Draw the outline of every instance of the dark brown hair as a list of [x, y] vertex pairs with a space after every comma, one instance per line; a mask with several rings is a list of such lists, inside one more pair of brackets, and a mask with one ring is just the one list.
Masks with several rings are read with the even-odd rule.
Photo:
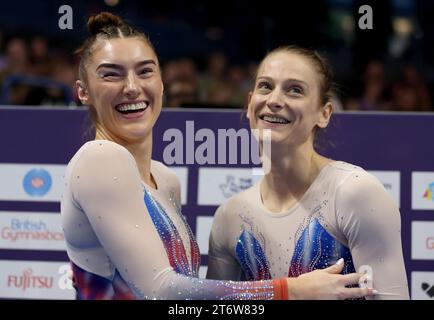
[[[120, 38], [124, 38], [137, 37], [143, 40], [152, 50], [157, 58], [158, 60], [155, 49], [148, 37], [142, 32], [128, 24], [120, 17], [108, 12], [103, 12], [89, 17], [87, 23], [87, 28], [90, 35], [84, 42], [80, 48], [76, 50], [75, 54], [79, 55], [79, 79], [86, 84], [87, 82], [87, 76], [86, 69], [95, 48], [95, 44], [100, 40], [104, 40]], [[90, 125], [88, 131], [85, 133], [86, 137], [91, 137], [97, 121], [96, 109], [89, 105], [90, 117]]]
[[143, 33], [125, 22], [118, 16], [108, 12], [102, 12], [88, 18], [87, 24], [87, 28], [90, 34], [90, 36], [85, 40], [83, 44], [76, 52], [80, 57], [79, 70], [79, 79], [86, 82], [86, 67], [93, 52], [95, 43], [99, 40], [103, 40], [119, 38], [137, 37], [143, 39], [156, 55], [155, 49], [148, 37]]

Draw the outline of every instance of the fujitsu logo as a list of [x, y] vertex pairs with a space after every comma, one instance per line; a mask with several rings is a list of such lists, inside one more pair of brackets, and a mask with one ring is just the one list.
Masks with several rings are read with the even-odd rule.
[[18, 275], [9, 275], [7, 281], [7, 286], [10, 288], [19, 288], [24, 291], [30, 288], [45, 289], [43, 288], [49, 289], [53, 287], [53, 277], [33, 275], [33, 269], [29, 268], [24, 271], [22, 275], [16, 276]]

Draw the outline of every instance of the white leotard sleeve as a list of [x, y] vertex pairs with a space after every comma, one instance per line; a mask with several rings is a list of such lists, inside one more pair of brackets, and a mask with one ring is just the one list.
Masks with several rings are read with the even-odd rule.
[[336, 217], [339, 228], [347, 239], [357, 272], [361, 265], [369, 266], [373, 273], [373, 287], [381, 293], [377, 298], [386, 299], [408, 299], [408, 289], [401, 244], [401, 226], [400, 213], [392, 198], [377, 179], [365, 171], [358, 171], [350, 175], [337, 190], [336, 197]]
[[208, 265], [207, 274], [207, 278], [212, 279], [217, 279], [238, 280], [242, 279], [242, 270], [238, 262], [229, 248], [232, 246], [228, 243], [229, 239], [225, 232], [227, 230], [226, 226], [229, 221], [226, 216], [225, 204], [222, 204], [216, 211], [213, 222], [209, 240]]

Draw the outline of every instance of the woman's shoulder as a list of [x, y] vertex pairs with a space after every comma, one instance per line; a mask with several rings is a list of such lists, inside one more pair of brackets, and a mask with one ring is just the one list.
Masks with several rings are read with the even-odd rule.
[[82, 145], [83, 146], [79, 149], [82, 150], [92, 150], [103, 151], [107, 150], [113, 152], [129, 152], [125, 147], [115, 142], [107, 140], [91, 140], [93, 141], [89, 141]]
[[332, 161], [334, 162], [330, 162], [329, 166], [332, 168], [335, 173], [342, 173], [342, 174], [355, 172], [360, 171], [365, 171], [363, 168], [357, 165], [343, 161]]
[[103, 166], [107, 166], [111, 163], [114, 162], [118, 163], [120, 161], [125, 160], [131, 164], [135, 164], [134, 158], [128, 150], [123, 146], [114, 142], [106, 140], [95, 140], [84, 143], [80, 148], [75, 154], [72, 158], [68, 165], [69, 168], [76, 167], [78, 163], [80, 166], [88, 164]]
[[387, 192], [378, 178], [361, 167], [353, 164], [342, 161], [338, 161], [331, 163], [334, 175], [337, 179], [336, 187], [339, 194], [344, 194], [347, 198], [364, 196], [368, 196], [374, 192]]
[[85, 143], [80, 148], [76, 153], [74, 157], [79, 156], [84, 154], [91, 155], [98, 155], [100, 154], [104, 156], [108, 154], [127, 154], [132, 157], [129, 151], [123, 146], [115, 142], [107, 140], [93, 140]]
[[335, 179], [338, 187], [348, 182], [351, 177], [359, 178], [360, 181], [371, 181], [373, 177], [375, 181], [375, 179], [377, 178], [360, 166], [346, 162], [342, 161], [334, 161], [329, 164], [329, 169], [325, 175], [330, 179]]

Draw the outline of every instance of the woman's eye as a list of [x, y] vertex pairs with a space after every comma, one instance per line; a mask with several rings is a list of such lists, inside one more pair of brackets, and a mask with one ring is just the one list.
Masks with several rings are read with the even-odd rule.
[[303, 89], [297, 86], [294, 86], [290, 88], [289, 91], [290, 93], [299, 95], [303, 94]]
[[146, 69], [142, 69], [139, 73], [141, 75], [147, 75], [151, 73], [152, 72], [154, 71], [150, 68], [144, 68]]
[[269, 83], [265, 82], [259, 82], [257, 86], [259, 90], [260, 89], [265, 89], [267, 90], [271, 89], [271, 85]]
[[106, 73], [103, 73], [102, 76], [104, 78], [118, 78], [122, 75], [116, 73], [110, 72]]

